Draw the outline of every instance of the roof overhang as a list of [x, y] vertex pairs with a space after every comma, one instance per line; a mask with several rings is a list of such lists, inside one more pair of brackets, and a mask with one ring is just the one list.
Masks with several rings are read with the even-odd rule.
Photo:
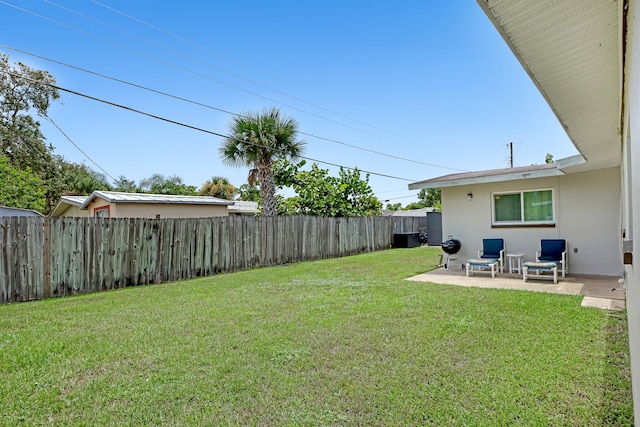
[[561, 159], [554, 163], [521, 167], [499, 169], [483, 171], [452, 174], [409, 184], [409, 189], [414, 190], [418, 189], [450, 187], [500, 182], [521, 180], [559, 176], [582, 171], [586, 163], [580, 154], [572, 157]]
[[409, 189], [413, 190], [431, 188], [439, 188], [488, 183], [508, 181], [537, 178], [563, 175], [563, 172], [554, 164], [548, 165], [523, 167], [490, 170], [486, 171], [452, 174], [409, 184]]
[[617, 166], [621, 163], [621, 140], [620, 133], [623, 102], [624, 17], [626, 0], [476, 0], [499, 32], [550, 106], [576, 148], [586, 161], [582, 168], [588, 170]]
[[59, 216], [71, 206], [75, 206], [80, 208], [86, 200], [88, 196], [61, 196], [59, 200], [49, 216], [54, 217]]

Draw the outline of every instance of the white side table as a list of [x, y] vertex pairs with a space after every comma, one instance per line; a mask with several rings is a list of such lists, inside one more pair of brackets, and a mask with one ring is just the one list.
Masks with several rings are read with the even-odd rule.
[[515, 272], [518, 274], [522, 274], [522, 266], [525, 254], [519, 253], [511, 254], [513, 253], [509, 253], [505, 255], [508, 259], [508, 265], [509, 265], [508, 269], [509, 273]]

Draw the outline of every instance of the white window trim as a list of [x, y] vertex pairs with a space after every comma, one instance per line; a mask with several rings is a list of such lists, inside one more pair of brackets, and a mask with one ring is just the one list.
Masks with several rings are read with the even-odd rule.
[[[554, 188], [536, 188], [532, 189], [516, 190], [509, 191], [491, 192], [491, 224], [494, 226], [531, 226], [542, 225], [546, 226], [551, 225], [555, 225], [556, 221], [556, 192]], [[553, 218], [551, 220], [539, 221], [524, 221], [524, 200], [523, 193], [534, 192], [537, 191], [551, 191], [552, 209]], [[495, 221], [495, 196], [500, 195], [506, 195], [519, 194], [521, 195], [520, 199], [521, 207], [521, 221]]]

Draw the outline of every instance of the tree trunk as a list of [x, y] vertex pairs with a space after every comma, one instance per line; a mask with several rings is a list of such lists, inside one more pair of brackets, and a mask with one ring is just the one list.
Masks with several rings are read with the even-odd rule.
[[259, 163], [257, 166], [259, 178], [262, 201], [262, 211], [265, 216], [277, 216], [278, 212], [277, 205], [277, 201], [275, 195], [275, 186], [273, 172], [270, 161], [268, 161]]

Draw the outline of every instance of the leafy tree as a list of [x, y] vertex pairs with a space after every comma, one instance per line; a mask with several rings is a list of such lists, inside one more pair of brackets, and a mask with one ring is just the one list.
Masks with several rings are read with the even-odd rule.
[[274, 216], [278, 214], [277, 201], [275, 195], [276, 189], [274, 181], [273, 162], [279, 159], [297, 159], [304, 151], [305, 142], [297, 140], [298, 124], [294, 119], [285, 117], [276, 107], [259, 113], [248, 113], [235, 116], [230, 125], [230, 135], [224, 138], [219, 150], [222, 161], [231, 166], [246, 166], [251, 168], [249, 174], [249, 185], [254, 185], [257, 179], [260, 183], [261, 198], [263, 213], [267, 216]]
[[441, 188], [430, 188], [428, 189], [421, 189], [418, 195], [419, 201], [408, 204], [404, 209], [406, 210], [419, 209], [427, 207], [433, 207], [437, 211], [441, 210]]
[[88, 195], [97, 190], [111, 190], [112, 188], [107, 179], [104, 175], [95, 171], [84, 164], [69, 163], [60, 158], [60, 163], [62, 178], [62, 188], [58, 189], [60, 194], [73, 195]]
[[211, 179], [204, 183], [200, 190], [199, 194], [203, 196], [209, 196], [216, 197], [229, 200], [233, 200], [233, 199], [238, 192], [235, 187], [226, 178], [218, 176], [211, 177]]
[[261, 202], [260, 189], [254, 185], [247, 184], [243, 184], [239, 187], [238, 192], [239, 196], [239, 200], [246, 201]]
[[143, 192], [155, 194], [184, 195], [197, 195], [196, 187], [184, 184], [182, 178], [176, 175], [169, 176], [168, 178], [161, 174], [153, 174], [151, 177], [144, 179], [140, 182], [140, 190]]
[[408, 204], [402, 209], [404, 210], [408, 210], [421, 209], [425, 207], [423, 202], [413, 202]]
[[22, 63], [12, 65], [9, 61], [9, 56], [0, 53], [0, 148], [11, 164], [21, 169], [28, 167], [35, 173], [40, 174], [47, 170], [52, 161], [51, 152], [54, 148], [46, 145], [44, 136], [40, 130], [40, 123], [27, 113], [31, 111], [45, 118], [51, 101], [59, 99], [59, 91], [47, 85], [57, 82], [47, 71], [35, 70]]
[[35, 210], [40, 212], [44, 212], [46, 205], [45, 191], [43, 187], [42, 180], [27, 167], [23, 170], [13, 167], [6, 156], [0, 154], [0, 205], [8, 206], [18, 208]]
[[[58, 195], [55, 190], [60, 171], [59, 165], [52, 153], [53, 147], [45, 143], [45, 138], [40, 129], [40, 123], [28, 113], [33, 113], [41, 117], [46, 117], [50, 103], [60, 97], [58, 91], [51, 86], [55, 84], [55, 80], [52, 75], [45, 71], [33, 69], [23, 63], [11, 64], [8, 55], [0, 53], [0, 152], [8, 161], [12, 167], [20, 171], [26, 171], [37, 176], [45, 188], [46, 205], [44, 209], [46, 213], [57, 200]], [[38, 198], [40, 193], [32, 195], [24, 194], [26, 198], [30, 200]]]
[[140, 192], [139, 188], [135, 185], [135, 180], [130, 180], [125, 177], [121, 175], [114, 181], [113, 186], [113, 190], [121, 192], [133, 193]]
[[387, 203], [386, 208], [388, 210], [399, 210], [402, 208], [402, 204], [401, 203], [397, 203], [391, 204], [393, 203]]
[[360, 172], [357, 168], [351, 171], [340, 168], [338, 177], [329, 176], [328, 170], [319, 168], [317, 163], [312, 164], [310, 171], [303, 171], [299, 169], [306, 163], [304, 160], [297, 164], [293, 164], [285, 160], [276, 163], [275, 170], [275, 181], [280, 186], [290, 186], [296, 191], [296, 196], [285, 200], [280, 205], [280, 214], [296, 214], [333, 217], [364, 216], [380, 215], [382, 204], [374, 195], [368, 183], [369, 175], [363, 180], [360, 176]]
[[545, 157], [545, 163], [547, 164], [554, 163], [553, 156], [552, 154], [548, 153], [547, 153]]
[[424, 203], [425, 207], [434, 207], [441, 203], [441, 188], [431, 188], [427, 189], [421, 189], [418, 195], [419, 200], [420, 200]]

